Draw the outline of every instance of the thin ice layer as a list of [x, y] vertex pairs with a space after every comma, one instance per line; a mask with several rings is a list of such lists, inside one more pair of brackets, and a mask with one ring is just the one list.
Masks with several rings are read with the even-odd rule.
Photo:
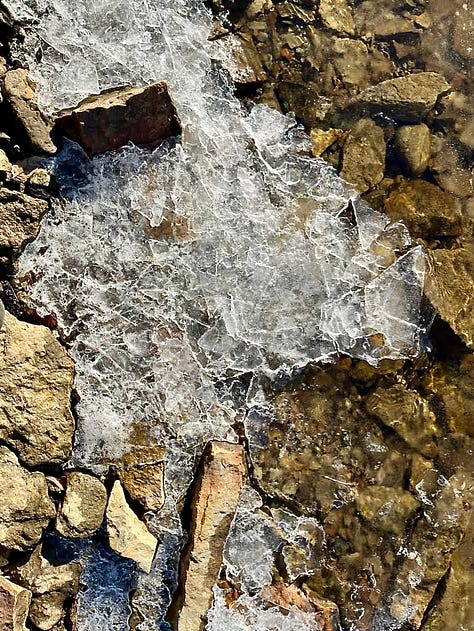
[[71, 337], [71, 352], [76, 360], [79, 422], [74, 463], [91, 468], [118, 457], [126, 449], [131, 427], [146, 428], [151, 440], [167, 445], [166, 506], [157, 524], [171, 541], [143, 588], [152, 613], [140, 628], [153, 627], [169, 600], [166, 566], [175, 555], [181, 533], [175, 519], [174, 503], [191, 479], [195, 452], [210, 438], [235, 440], [232, 424], [242, 411], [225, 379], [245, 373], [276, 375], [343, 351], [374, 363], [381, 358], [416, 354], [419, 343], [418, 316], [423, 275], [423, 254], [415, 248], [398, 261], [394, 250], [406, 251], [410, 243], [405, 229], [367, 208], [329, 166], [310, 157], [310, 140], [292, 120], [262, 106], [244, 111], [214, 62], [208, 36], [212, 20], [199, 2], [126, 0], [88, 2], [68, 0], [29, 0], [21, 4], [40, 17], [29, 43], [42, 47], [41, 65], [30, 59], [39, 87], [40, 102], [48, 111], [73, 105], [89, 93], [125, 83], [140, 84], [167, 79], [183, 124], [183, 138], [149, 153], [131, 146], [89, 161], [68, 143], [52, 167], [63, 183], [67, 202], [58, 204], [44, 222], [38, 241], [30, 245], [19, 263], [21, 275], [32, 271], [37, 279], [31, 289], [31, 299], [40, 310], [56, 312], [61, 329]]

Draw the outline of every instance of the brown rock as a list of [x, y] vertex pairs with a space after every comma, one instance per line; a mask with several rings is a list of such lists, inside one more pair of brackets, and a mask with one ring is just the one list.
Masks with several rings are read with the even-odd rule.
[[104, 485], [96, 478], [90, 475], [79, 472], [73, 472], [67, 475], [66, 492], [56, 523], [56, 530], [65, 537], [74, 538], [86, 537], [90, 536], [99, 529], [102, 523], [107, 502], [107, 494]]
[[383, 178], [385, 167], [385, 153], [386, 149], [383, 131], [372, 119], [361, 119], [354, 126], [346, 138], [343, 149], [342, 168], [340, 174], [342, 178], [355, 185], [358, 191], [362, 193], [379, 183]]
[[25, 623], [31, 598], [31, 593], [27, 590], [13, 583], [4, 577], [0, 575], [0, 627], [1, 631], [26, 631]]
[[412, 237], [430, 240], [439, 237], [458, 237], [463, 233], [465, 225], [461, 205], [458, 199], [434, 185], [423, 180], [406, 180], [394, 191], [390, 194], [383, 208], [392, 221], [403, 221], [407, 227]]
[[74, 375], [74, 364], [65, 350], [47, 327], [32, 325], [19, 321], [6, 312], [4, 326], [0, 333], [0, 439], [17, 452], [22, 462], [30, 466], [65, 462], [71, 456], [74, 428], [74, 420], [69, 407]]
[[181, 133], [180, 121], [165, 81], [143, 87], [124, 87], [108, 90], [98, 95], [91, 96], [82, 101], [77, 107], [60, 112], [56, 121], [55, 129], [81, 145], [86, 151], [91, 156], [116, 149], [130, 142], [139, 145], [150, 144]]
[[42, 154], [51, 154], [56, 152], [56, 148], [50, 137], [51, 125], [40, 111], [35, 101], [35, 85], [28, 75], [28, 71], [23, 69], [15, 69], [8, 72], [4, 75], [2, 94], [12, 114], [24, 137], [24, 141], [29, 151]]
[[430, 264], [425, 285], [425, 294], [441, 318], [449, 324], [451, 328], [470, 349], [474, 348], [474, 253], [469, 249], [446, 250], [438, 249], [429, 252]]
[[357, 97], [355, 103], [365, 109], [372, 114], [381, 113], [391, 118], [404, 122], [419, 122], [433, 109], [439, 96], [446, 93], [450, 90], [450, 86], [442, 76], [433, 72], [420, 72], [384, 81], [367, 89]]
[[385, 425], [393, 429], [411, 446], [427, 457], [434, 457], [437, 452], [435, 438], [438, 434], [435, 415], [431, 410], [427, 401], [416, 392], [407, 388], [400, 384], [395, 384], [388, 389], [378, 388], [366, 399], [366, 409]]
[[27, 562], [17, 567], [14, 571], [14, 576], [20, 585], [31, 590], [33, 596], [29, 612], [29, 618], [37, 628], [44, 630], [49, 630], [62, 620], [65, 614], [64, 609], [65, 598], [75, 595], [79, 589], [79, 579], [82, 569], [79, 563], [69, 563], [61, 565], [51, 565], [42, 555], [42, 548], [38, 545]]
[[343, 131], [338, 129], [332, 129], [324, 130], [315, 128], [310, 131], [310, 135], [312, 146], [312, 150], [313, 156], [318, 157], [322, 155], [327, 149], [343, 136]]
[[123, 456], [117, 464], [118, 473], [123, 486], [131, 498], [139, 503], [147, 511], [159, 511], [165, 502], [164, 487], [164, 447], [146, 446], [135, 446], [132, 450]]
[[366, 46], [362, 41], [349, 38], [338, 38], [333, 40], [332, 49], [333, 56], [332, 62], [337, 74], [348, 89], [362, 89], [366, 87], [368, 82], [368, 72], [367, 68], [368, 60], [368, 51]]
[[48, 203], [44, 200], [34, 198], [21, 192], [0, 188], [0, 223], [1, 227], [0, 236], [0, 248], [6, 252], [8, 256], [15, 256], [19, 254], [23, 247], [37, 236], [39, 229], [41, 219], [48, 208]]
[[145, 524], [139, 519], [128, 505], [120, 481], [115, 481], [106, 510], [107, 530], [110, 547], [118, 554], [135, 561], [144, 572], [150, 572], [157, 544], [157, 540], [149, 531]]
[[472, 35], [474, 31], [474, 15], [471, 5], [467, 3], [460, 3], [459, 6], [454, 13], [454, 27], [452, 33], [452, 40], [454, 50], [465, 59], [472, 62], [474, 59], [474, 47], [472, 41]]
[[431, 154], [431, 133], [428, 127], [424, 124], [419, 125], [405, 126], [398, 128], [395, 138], [395, 144], [400, 159], [407, 172], [412, 176], [416, 177], [422, 174], [426, 170]]
[[12, 168], [12, 165], [9, 160], [5, 152], [1, 149], [0, 150], [0, 172], [2, 172], [6, 173], [11, 172]]
[[319, 15], [325, 27], [339, 32], [351, 35], [355, 34], [355, 27], [353, 15], [348, 3], [347, 0], [320, 0], [319, 7]]
[[21, 467], [16, 456], [5, 447], [0, 447], [0, 479], [2, 483], [0, 487], [0, 545], [8, 549], [25, 550], [37, 544], [41, 537], [43, 530], [49, 523], [56, 513], [55, 507], [49, 498], [46, 477], [41, 473], [30, 473]]
[[359, 511], [363, 518], [367, 520], [371, 527], [390, 533], [397, 535], [402, 535], [407, 526], [407, 520], [412, 517], [419, 504], [415, 497], [409, 492], [399, 488], [379, 486], [367, 486], [356, 498], [356, 504]]
[[220, 60], [222, 65], [229, 74], [232, 82], [238, 85], [243, 85], [261, 83], [265, 81], [266, 77], [257, 48], [250, 33], [241, 32], [243, 33], [231, 33], [218, 40], [216, 46], [223, 47], [226, 52], [224, 59]]
[[180, 568], [180, 585], [171, 608], [171, 618], [177, 631], [200, 631], [205, 628], [207, 612], [212, 602], [213, 596], [212, 589], [219, 575], [225, 542], [242, 490], [246, 473], [244, 451], [241, 445], [219, 442], [211, 442], [205, 450], [192, 494], [191, 507], [192, 514], [187, 545], [183, 551]]

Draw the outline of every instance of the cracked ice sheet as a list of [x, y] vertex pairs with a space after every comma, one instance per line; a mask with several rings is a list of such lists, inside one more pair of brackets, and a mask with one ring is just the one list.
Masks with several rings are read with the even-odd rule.
[[[39, 238], [27, 248], [20, 262], [20, 274], [34, 273], [31, 301], [40, 311], [56, 313], [60, 327], [71, 340], [71, 353], [76, 361], [76, 386], [80, 396], [74, 464], [94, 468], [119, 457], [127, 448], [128, 432], [137, 424], [147, 428], [152, 440], [167, 446], [166, 490], [168, 504], [153, 525], [170, 543], [147, 583], [152, 592], [165, 573], [167, 561], [174, 558], [181, 533], [173, 505], [191, 480], [195, 453], [211, 438], [235, 440], [232, 424], [244, 412], [223, 379], [244, 373], [277, 375], [342, 351], [376, 364], [379, 359], [417, 354], [420, 342], [419, 311], [425, 260], [417, 247], [398, 260], [394, 252], [410, 248], [406, 229], [369, 209], [327, 164], [310, 157], [310, 140], [292, 120], [260, 105], [246, 112], [233, 96], [224, 74], [217, 68], [207, 36], [211, 26], [210, 14], [198, 2], [127, 0], [87, 2], [74, 0], [27, 0], [20, 5], [40, 17], [27, 41], [41, 105], [49, 111], [72, 105], [91, 92], [126, 83], [141, 84], [167, 79], [183, 124], [183, 137], [178, 143], [168, 142], [152, 153], [131, 146], [89, 161], [69, 144], [52, 166], [65, 185], [66, 203], [58, 203], [44, 221]], [[155, 622], [168, 602], [166, 584], [154, 610]], [[34, 46], [42, 47], [42, 63], [35, 62]]]

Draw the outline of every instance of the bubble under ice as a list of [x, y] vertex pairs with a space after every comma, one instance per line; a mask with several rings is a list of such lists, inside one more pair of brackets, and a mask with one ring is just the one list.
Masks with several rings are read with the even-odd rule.
[[[144, 593], [159, 592], [156, 617], [167, 605], [163, 574], [166, 563], [175, 553], [180, 534], [173, 505], [191, 479], [195, 453], [211, 438], [235, 440], [233, 424], [244, 411], [236, 405], [227, 378], [246, 373], [276, 375], [343, 352], [375, 363], [384, 357], [402, 357], [417, 354], [420, 342], [419, 313], [425, 261], [420, 248], [412, 248], [405, 228], [370, 209], [326, 163], [310, 157], [310, 140], [293, 120], [263, 106], [244, 111], [213, 57], [223, 57], [207, 39], [212, 18], [199, 2], [126, 0], [88, 2], [68, 0], [27, 0], [20, 4], [40, 18], [28, 40], [30, 48], [42, 47], [42, 63], [30, 59], [41, 105], [49, 111], [74, 104], [89, 93], [125, 83], [140, 84], [167, 79], [183, 123], [182, 139], [166, 143], [152, 153], [132, 146], [83, 162], [82, 178], [63, 190], [68, 201], [56, 204], [44, 221], [38, 239], [27, 248], [20, 262], [20, 275], [35, 274], [29, 296], [39, 310], [56, 314], [63, 333], [71, 338], [71, 352], [76, 362], [76, 386], [80, 396], [74, 464], [93, 468], [116, 459], [127, 449], [130, 430], [138, 424], [147, 428], [153, 440], [167, 446], [166, 508], [151, 524], [169, 529], [170, 557], [165, 554], [143, 586]], [[77, 148], [69, 144], [53, 165], [60, 178], [71, 155], [78, 156]], [[156, 628], [156, 621], [148, 620], [140, 628]]]

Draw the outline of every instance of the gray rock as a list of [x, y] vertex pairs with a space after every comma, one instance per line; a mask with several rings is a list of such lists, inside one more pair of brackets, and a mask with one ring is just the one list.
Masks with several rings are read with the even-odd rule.
[[74, 365], [66, 351], [46, 327], [33, 325], [19, 321], [6, 312], [4, 326], [0, 332], [0, 439], [17, 452], [20, 460], [29, 466], [64, 463], [70, 456], [75, 425], [70, 408], [70, 400], [74, 374]]
[[5, 447], [0, 447], [0, 545], [8, 549], [25, 550], [37, 544], [41, 537], [43, 530], [56, 514], [55, 507], [48, 495], [48, 488], [45, 476], [41, 473], [30, 473], [21, 467], [16, 456]]
[[340, 174], [342, 178], [355, 185], [358, 191], [362, 193], [373, 187], [383, 179], [385, 167], [385, 157], [386, 149], [383, 131], [372, 119], [360, 119], [349, 133], [345, 141], [343, 148], [342, 168]]
[[98, 530], [102, 523], [107, 501], [107, 494], [104, 485], [96, 478], [90, 475], [79, 472], [73, 472], [67, 475], [66, 490], [64, 500], [56, 521], [56, 530], [65, 537], [74, 538], [88, 537]]
[[365, 90], [355, 99], [354, 104], [373, 114], [380, 113], [399, 121], [416, 123], [421, 121], [435, 105], [440, 96], [451, 90], [449, 83], [440, 75], [434, 72], [419, 72], [405, 76], [387, 80]]
[[7, 72], [4, 77], [2, 91], [3, 97], [15, 120], [24, 135], [24, 141], [28, 150], [34, 153], [51, 154], [56, 152], [56, 148], [50, 137], [51, 124], [39, 109], [35, 101], [35, 85], [28, 75], [28, 71], [24, 69], [15, 69]]
[[428, 127], [424, 124], [409, 126], [402, 126], [397, 130], [395, 138], [395, 144], [400, 160], [407, 171], [409, 175], [416, 177], [420, 175], [426, 170], [431, 154], [431, 133]]

